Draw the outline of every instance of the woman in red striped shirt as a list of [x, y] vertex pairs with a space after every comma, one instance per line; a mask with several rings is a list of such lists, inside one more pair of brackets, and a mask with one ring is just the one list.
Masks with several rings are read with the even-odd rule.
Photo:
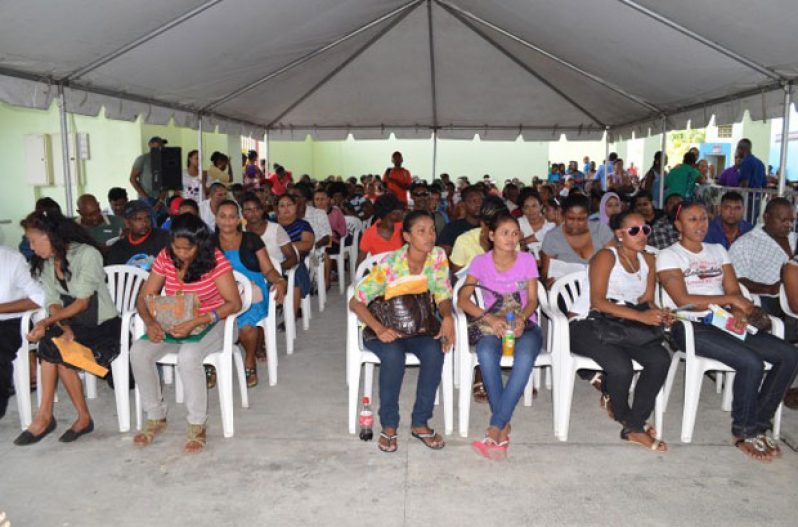
[[[149, 277], [142, 287], [137, 302], [137, 312], [147, 326], [147, 338], [136, 341], [132, 347], [130, 355], [134, 376], [139, 388], [143, 409], [147, 415], [145, 426], [133, 439], [136, 446], [148, 446], [155, 436], [166, 428], [166, 406], [163, 400], [156, 364], [157, 360], [171, 352], [178, 353], [179, 373], [183, 386], [188, 417], [188, 433], [184, 451], [190, 453], [200, 452], [206, 443], [207, 392], [203, 361], [207, 355], [223, 348], [224, 324], [218, 322], [239, 311], [242, 304], [230, 263], [215, 245], [210, 231], [201, 219], [191, 214], [182, 214], [173, 221], [170, 233], [170, 244], [159, 253], [154, 262]], [[199, 317], [165, 329], [150, 315], [146, 305], [148, 295], [159, 295], [163, 289], [164, 295], [195, 294], [200, 302]], [[211, 326], [198, 341], [181, 340], [189, 336], [194, 329], [201, 326]]]

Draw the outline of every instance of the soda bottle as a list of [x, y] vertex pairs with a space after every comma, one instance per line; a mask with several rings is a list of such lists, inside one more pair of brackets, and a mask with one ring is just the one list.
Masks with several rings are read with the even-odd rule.
[[362, 441], [371, 441], [373, 437], [372, 425], [373, 427], [373, 415], [369, 397], [363, 397], [362, 402], [362, 408], [359, 417], [360, 432], [359, 436]]
[[514, 331], [515, 329], [515, 317], [512, 312], [508, 312], [506, 315], [507, 328], [502, 338], [502, 355], [507, 356], [512, 356], [514, 351], [515, 337]]

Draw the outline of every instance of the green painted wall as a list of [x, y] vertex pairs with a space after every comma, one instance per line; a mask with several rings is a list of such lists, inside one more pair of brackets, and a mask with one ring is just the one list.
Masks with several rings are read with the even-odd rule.
[[[70, 132], [87, 132], [89, 140], [90, 159], [81, 162], [79, 179], [73, 189], [73, 199], [84, 193], [93, 193], [105, 207], [108, 189], [117, 185], [126, 188], [130, 196], [135, 196], [129, 183], [130, 168], [135, 158], [146, 149], [147, 140], [155, 134], [169, 139], [169, 146], [182, 146], [184, 156], [191, 150], [197, 148], [197, 131], [178, 127], [171, 123], [165, 126], [108, 119], [101, 113], [97, 118], [70, 114], [68, 120]], [[63, 186], [32, 187], [25, 182], [24, 137], [29, 134], [55, 134], [60, 132], [59, 113], [55, 103], [47, 110], [39, 110], [19, 108], [0, 103], [0, 153], [6, 170], [0, 176], [4, 188], [0, 195], [0, 220], [11, 220], [11, 224], [0, 224], [0, 244], [16, 246], [22, 233], [18, 222], [32, 210], [37, 199], [48, 196], [65, 206], [65, 190]], [[214, 150], [231, 153], [234, 173], [240, 178], [239, 153], [241, 149], [240, 138], [212, 132], [203, 134], [205, 164], [210, 164], [209, 157]]]

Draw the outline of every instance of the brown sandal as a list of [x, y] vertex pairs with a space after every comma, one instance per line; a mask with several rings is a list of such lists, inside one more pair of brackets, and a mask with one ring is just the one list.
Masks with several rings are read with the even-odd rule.
[[487, 393], [484, 386], [483, 382], [475, 382], [472, 386], [472, 391], [473, 397], [475, 402], [480, 403], [484, 403], [488, 401]]
[[157, 435], [164, 431], [167, 427], [167, 423], [166, 419], [154, 420], [147, 419], [145, 423], [143, 430], [134, 436], [133, 441], [134, 445], [140, 447], [145, 447], [152, 443], [156, 435]]
[[206, 444], [206, 425], [199, 425], [189, 424], [187, 431], [187, 439], [184, 445], [184, 452], [188, 454], [193, 454], [201, 452], [204, 448]]

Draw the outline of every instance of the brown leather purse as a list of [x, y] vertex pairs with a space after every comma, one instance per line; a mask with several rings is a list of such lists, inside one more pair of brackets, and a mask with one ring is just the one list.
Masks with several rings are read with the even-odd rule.
[[[174, 326], [192, 320], [199, 316], [199, 299], [195, 293], [185, 293], [182, 291], [178, 291], [173, 295], [148, 295], [145, 300], [149, 313], [165, 331]], [[193, 329], [190, 335], [198, 335], [205, 329], [206, 325], [200, 325]]]
[[[376, 298], [368, 305], [368, 309], [381, 324], [400, 333], [404, 338], [418, 336], [436, 336], [440, 331], [442, 325], [435, 312], [435, 308], [429, 293], [399, 295], [386, 301], [383, 296]], [[376, 333], [367, 326], [363, 331], [363, 339], [367, 341], [377, 339]]]

